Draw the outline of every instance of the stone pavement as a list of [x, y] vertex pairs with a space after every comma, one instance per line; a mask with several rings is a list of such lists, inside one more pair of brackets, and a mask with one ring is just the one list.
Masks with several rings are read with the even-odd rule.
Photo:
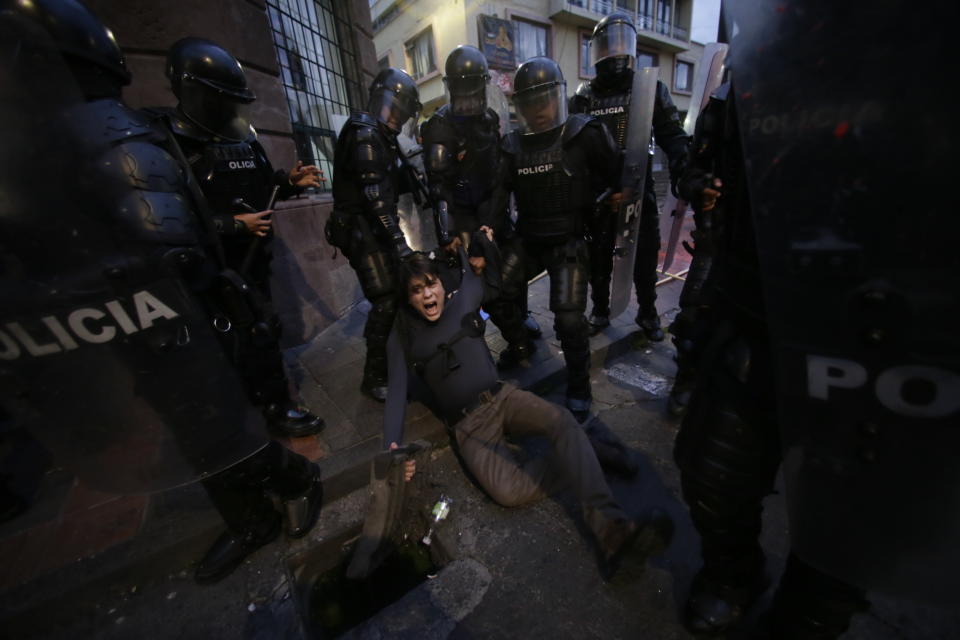
[[[145, 575], [175, 567], [188, 569], [220, 531], [221, 522], [198, 484], [148, 496], [119, 496], [93, 491], [64, 469], [51, 465], [44, 451], [24, 434], [16, 432], [5, 443], [18, 466], [26, 468], [21, 482], [35, 486], [15, 487], [34, 498], [29, 511], [0, 527], [0, 593], [0, 618], [28, 618], [52, 601], [67, 603], [94, 584], [109, 584], [116, 575]], [[364, 352], [362, 333], [368, 305], [362, 301], [305, 345], [288, 349], [285, 357], [306, 405], [325, 419], [327, 426], [320, 436], [281, 440], [286, 446], [321, 463], [326, 485], [325, 502], [331, 503], [367, 484], [369, 459], [379, 450], [382, 406], [358, 393]], [[523, 387], [544, 388], [555, 385], [562, 376], [562, 355], [552, 327], [552, 314], [547, 310], [548, 282], [545, 278], [531, 284], [530, 308], [545, 332], [531, 365], [508, 378]], [[446, 437], [440, 422], [421, 405], [412, 405], [408, 411], [407, 436], [443, 441]], [[607, 331], [591, 339], [595, 355], [624, 342], [634, 329], [635, 302]], [[679, 281], [667, 281], [661, 292], [661, 313], [674, 307], [679, 291]], [[496, 355], [505, 344], [493, 324], [488, 322], [488, 342]]]
[[[670, 547], [622, 585], [609, 585], [600, 580], [593, 551], [566, 495], [510, 510], [494, 504], [467, 479], [449, 447], [439, 446], [418, 459], [419, 472], [407, 490], [407, 502], [422, 516], [441, 491], [454, 499], [450, 517], [439, 527], [435, 542], [450, 553], [450, 562], [436, 575], [343, 636], [356, 639], [393, 638], [417, 640], [510, 638], [521, 637], [536, 640], [628, 639], [671, 640], [691, 638], [678, 623], [677, 615], [699, 561], [698, 540], [681, 497], [678, 471], [671, 458], [678, 423], [665, 414], [666, 397], [674, 370], [670, 345], [635, 343], [622, 339], [595, 351], [592, 378], [596, 400], [596, 423], [612, 431], [633, 450], [642, 470], [631, 480], [610, 477], [612, 489], [627, 511], [635, 514], [652, 504], [666, 509], [674, 519], [677, 531]], [[2, 629], [15, 638], [236, 638], [255, 639], [308, 637], [300, 614], [310, 602], [296, 586], [317, 560], [316, 552], [338, 553], [343, 541], [356, 533], [365, 513], [367, 492], [357, 489], [327, 504], [318, 527], [303, 541], [279, 541], [258, 552], [234, 574], [219, 584], [201, 588], [191, 581], [190, 563], [209, 540], [197, 539], [160, 559], [84, 582], [82, 587], [4, 620]], [[875, 597], [871, 611], [856, 618], [847, 640], [945, 640], [959, 637], [960, 613]], [[782, 568], [787, 548], [786, 516], [781, 494], [767, 498], [762, 543], [770, 559], [770, 573], [774, 580]], [[361, 437], [364, 410], [343, 416], [343, 432]], [[537, 384], [541, 395], [562, 401], [563, 385], [550, 383]], [[332, 395], [330, 402], [343, 410], [351, 401]], [[676, 291], [665, 289], [662, 296], [666, 305]], [[209, 537], [216, 533], [216, 522], [209, 523]], [[197, 503], [194, 516], [206, 513]], [[362, 439], [342, 451], [364, 445]], [[332, 362], [331, 373], [342, 369]], [[327, 434], [319, 439], [328, 448]]]

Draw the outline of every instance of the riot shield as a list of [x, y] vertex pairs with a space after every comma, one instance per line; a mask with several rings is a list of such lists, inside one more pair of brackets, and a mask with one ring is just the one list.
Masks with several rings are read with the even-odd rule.
[[77, 113], [87, 107], [53, 40], [36, 23], [6, 13], [0, 14], [0, 177], [0, 385], [0, 405], [53, 453], [57, 464], [73, 472], [88, 486], [111, 493], [136, 493], [160, 490], [190, 482], [228, 467], [266, 444], [260, 415], [248, 402], [237, 375], [229, 364], [201, 305], [167, 262], [178, 263], [175, 251], [162, 260], [155, 245], [142, 246], [143, 239], [124, 232], [113, 215], [131, 187], [104, 180], [98, 170], [108, 149], [86, 130], [74, 129]]
[[[723, 43], [711, 43], [706, 45], [694, 81], [691, 99], [683, 127], [688, 136], [693, 136], [696, 121], [708, 101], [710, 96], [722, 82], [724, 70], [724, 63], [728, 50], [728, 45]], [[665, 275], [672, 264], [681, 233], [689, 208], [689, 203], [673, 195], [672, 191], [668, 191], [663, 210], [668, 212], [672, 219], [670, 232], [666, 248], [661, 272]]]
[[[929, 25], [950, 24], [948, 2], [920, 13], [905, 11], [896, 3], [849, 4], [818, 3], [816, 10], [800, 0], [737, 0], [726, 3], [736, 110], [759, 256], [776, 372], [785, 483], [793, 548], [803, 560], [826, 572], [867, 589], [934, 602], [960, 602], [960, 465], [956, 464], [960, 443], [960, 263], [955, 245], [960, 233], [960, 217], [940, 198], [916, 198], [954, 183], [952, 156], [958, 145], [957, 117], [951, 101], [929, 99], [929, 89], [945, 80], [936, 65], [917, 65], [912, 61], [948, 59], [953, 46], [948, 30]], [[892, 46], [886, 35], [896, 34], [898, 46]]]
[[635, 71], [633, 78], [622, 178], [623, 198], [617, 215], [610, 306], [610, 318], [617, 317], [627, 308], [633, 288], [633, 272], [639, 226], [639, 217], [643, 199], [647, 169], [650, 158], [649, 151], [658, 69], [648, 67]]
[[404, 157], [403, 164], [412, 191], [400, 195], [397, 208], [400, 227], [410, 248], [415, 251], [431, 251], [437, 248], [438, 242], [432, 213], [430, 211], [429, 192], [426, 185], [422, 147], [417, 140], [418, 127], [415, 122], [409, 121], [397, 138], [399, 150]]

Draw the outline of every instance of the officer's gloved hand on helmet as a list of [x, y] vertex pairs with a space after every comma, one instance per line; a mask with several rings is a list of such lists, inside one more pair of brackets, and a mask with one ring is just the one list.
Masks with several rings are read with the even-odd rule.
[[321, 183], [326, 181], [322, 170], [314, 165], [308, 165], [304, 166], [302, 161], [298, 161], [295, 167], [289, 172], [288, 179], [291, 185], [300, 188], [319, 187]]

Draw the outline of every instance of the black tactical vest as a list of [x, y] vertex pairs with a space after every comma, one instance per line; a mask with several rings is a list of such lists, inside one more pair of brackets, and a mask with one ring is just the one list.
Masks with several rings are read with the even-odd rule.
[[591, 92], [587, 113], [601, 120], [607, 127], [621, 149], [625, 148], [627, 132], [630, 100], [631, 92], [626, 92], [600, 97], [595, 92]]
[[255, 211], [264, 210], [267, 205], [271, 186], [269, 178], [265, 175], [268, 171], [265, 167], [265, 158], [259, 151], [258, 146], [249, 141], [237, 143], [215, 142], [205, 142], [199, 152], [199, 157], [193, 156], [189, 158], [195, 175], [214, 212], [219, 213], [246, 213], [250, 211], [236, 201], [240, 199]]
[[552, 243], [564, 242], [574, 235], [582, 233], [583, 225], [583, 195], [586, 191], [586, 174], [580, 175], [566, 165], [561, 130], [557, 129], [546, 133], [524, 136], [512, 132], [517, 149], [513, 169], [514, 190], [518, 213], [518, 231], [524, 239], [537, 242]]

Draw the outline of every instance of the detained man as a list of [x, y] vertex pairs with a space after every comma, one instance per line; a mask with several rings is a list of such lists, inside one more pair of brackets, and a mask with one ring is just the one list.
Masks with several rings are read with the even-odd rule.
[[[415, 375], [430, 393], [429, 405], [447, 424], [464, 464], [491, 498], [503, 507], [526, 505], [561, 489], [571, 489], [582, 508], [584, 520], [597, 543], [603, 578], [611, 579], [627, 553], [638, 562], [669, 542], [673, 523], [663, 514], [655, 510], [636, 520], [630, 518], [613, 497], [590, 441], [567, 409], [497, 379], [497, 370], [484, 338], [484, 323], [478, 312], [485, 299], [495, 296], [499, 285], [499, 253], [486, 226], [472, 238], [470, 259], [460, 248], [461, 268], [457, 277], [442, 279], [437, 264], [424, 254], [417, 254], [401, 265], [399, 282], [403, 297], [388, 343], [388, 389], [384, 422], [384, 442], [392, 449], [402, 443], [407, 394]], [[506, 436], [542, 436], [550, 441], [549, 455], [519, 462]], [[408, 480], [416, 469], [408, 462]]]

